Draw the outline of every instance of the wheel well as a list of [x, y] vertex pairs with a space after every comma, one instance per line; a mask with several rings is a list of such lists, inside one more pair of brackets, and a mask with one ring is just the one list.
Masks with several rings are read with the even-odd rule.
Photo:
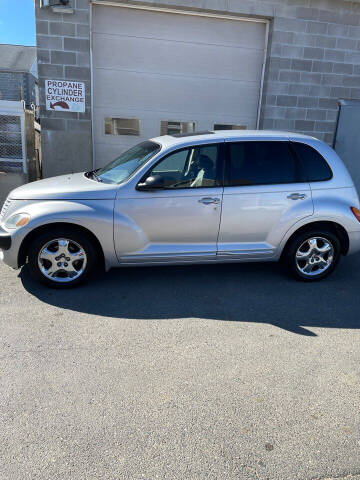
[[29, 247], [32, 241], [40, 234], [54, 227], [69, 227], [73, 229], [86, 235], [92, 242], [95, 247], [100, 259], [101, 266], [105, 266], [105, 262], [104, 253], [102, 247], [98, 239], [91, 231], [84, 227], [70, 223], [64, 222], [57, 222], [55, 223], [46, 224], [36, 228], [29, 233], [23, 240], [21, 246], [19, 250], [18, 259], [18, 265], [19, 267], [25, 264]]
[[341, 254], [346, 255], [349, 249], [349, 238], [347, 233], [345, 229], [339, 224], [335, 222], [325, 221], [318, 221], [309, 223], [301, 227], [292, 234], [287, 241], [283, 249], [283, 254], [286, 250], [288, 245], [296, 235], [309, 231], [316, 229], [329, 231], [335, 234], [338, 238], [340, 242], [341, 248]]

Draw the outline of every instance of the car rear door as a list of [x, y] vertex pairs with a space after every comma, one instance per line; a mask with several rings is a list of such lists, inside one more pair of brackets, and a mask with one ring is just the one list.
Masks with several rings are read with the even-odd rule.
[[242, 259], [264, 259], [273, 257], [276, 253], [276, 249], [288, 229], [298, 221], [305, 217], [313, 214], [313, 205], [309, 183], [303, 180], [302, 168], [297, 157], [293, 153], [287, 140], [271, 140], [265, 141], [251, 140], [236, 142], [227, 141], [226, 172], [218, 246], [218, 255]]

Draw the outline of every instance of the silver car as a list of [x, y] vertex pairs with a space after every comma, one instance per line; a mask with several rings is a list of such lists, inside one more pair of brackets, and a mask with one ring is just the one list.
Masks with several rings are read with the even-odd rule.
[[263, 261], [283, 261], [297, 279], [312, 281], [324, 278], [334, 270], [341, 254], [348, 255], [360, 250], [360, 211], [359, 199], [348, 171], [335, 152], [326, 144], [314, 138], [296, 134], [264, 131], [210, 131], [187, 135], [168, 135], [140, 143], [103, 168], [88, 172], [65, 175], [28, 184], [12, 191], [4, 204], [0, 218], [0, 257], [9, 267], [18, 268], [27, 262], [30, 271], [35, 279], [53, 287], [71, 287], [86, 279], [99, 263], [107, 270], [113, 267], [123, 266]]

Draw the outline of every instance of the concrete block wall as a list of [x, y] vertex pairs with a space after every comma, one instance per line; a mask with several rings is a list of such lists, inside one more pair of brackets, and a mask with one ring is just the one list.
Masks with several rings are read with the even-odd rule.
[[35, 79], [32, 75], [28, 73], [16, 72], [10, 72], [0, 71], [0, 100], [4, 100], [15, 101], [24, 100], [28, 108], [32, 102], [35, 102], [35, 94], [34, 89]]
[[[92, 165], [91, 109], [90, 60], [90, 8], [88, 0], [71, 0], [70, 5], [74, 13], [55, 13], [49, 8], [40, 8], [39, 0], [35, 0], [35, 4], [40, 101], [40, 112], [42, 132], [42, 167], [44, 177], [90, 169]], [[44, 84], [46, 79], [80, 81], [85, 83], [86, 109], [84, 113], [52, 111], [46, 111]]]
[[28, 181], [27, 175], [25, 173], [13, 171], [4, 171], [0, 163], [0, 210], [8, 195], [12, 190], [22, 185]]
[[339, 98], [360, 98], [360, 7], [359, 3], [337, 0], [288, 0], [284, 2], [266, 2], [272, 5], [274, 12], [270, 37], [269, 54], [265, 80], [261, 127], [268, 129], [284, 129], [313, 135], [331, 144], [334, 136]]
[[[338, 98], [360, 98], [360, 4], [354, 1], [338, 0], [149, 0], [145, 1], [131, 0], [135, 4], [150, 4], [218, 13], [225, 13], [270, 19], [270, 34], [261, 113], [260, 128], [295, 131], [313, 135], [329, 143], [333, 140], [337, 111]], [[39, 0], [36, 1], [38, 58], [43, 139], [43, 163], [45, 176], [64, 172], [91, 168], [90, 66], [89, 45], [89, 0], [69, 0], [75, 14], [70, 15], [54, 13], [47, 9], [39, 9]], [[45, 78], [86, 81], [86, 99], [87, 109], [85, 114], [53, 112], [46, 112], [44, 108], [43, 83]]]

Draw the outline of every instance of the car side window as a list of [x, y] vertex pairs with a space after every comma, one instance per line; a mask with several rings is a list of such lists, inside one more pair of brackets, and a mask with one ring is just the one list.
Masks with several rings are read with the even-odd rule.
[[229, 186], [263, 185], [272, 184], [297, 183], [302, 181], [299, 162], [295, 156], [291, 151], [288, 142], [284, 141], [248, 141], [244, 142], [228, 143], [228, 156], [227, 177]]
[[181, 173], [183, 170], [187, 160], [188, 154], [188, 150], [183, 150], [173, 153], [175, 154], [170, 155], [165, 159], [154, 167], [152, 171], [153, 174], [159, 174], [167, 172], [177, 172]]
[[217, 144], [210, 144], [212, 145], [195, 146], [179, 150], [168, 155], [157, 164], [147, 173], [146, 177], [157, 175], [162, 177], [163, 183], [163, 188], [170, 189], [198, 188], [205, 187], [214, 187], [218, 185], [217, 178], [217, 169], [219, 153], [219, 148]]
[[298, 142], [292, 142], [291, 145], [294, 149], [301, 163], [304, 177], [310, 182], [326, 181], [332, 179], [332, 172], [329, 166], [325, 160], [319, 152], [312, 147], [308, 145]]

